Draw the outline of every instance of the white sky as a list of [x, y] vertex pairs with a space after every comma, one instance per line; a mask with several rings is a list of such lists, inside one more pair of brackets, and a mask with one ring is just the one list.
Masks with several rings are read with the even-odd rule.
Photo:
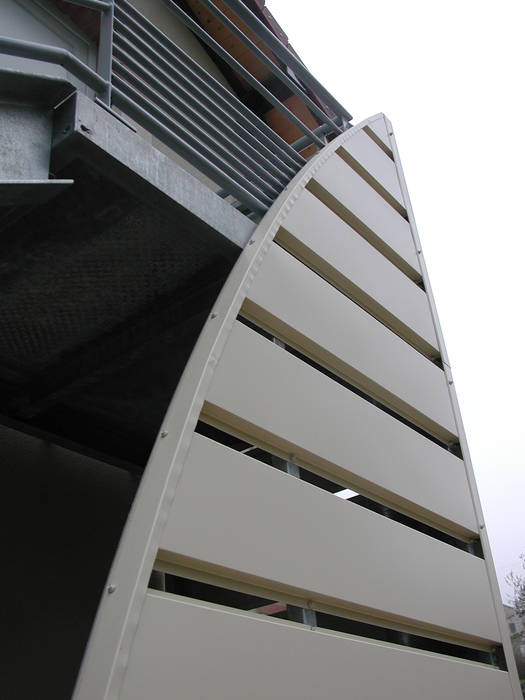
[[521, 0], [480, 1], [460, 0], [432, 4], [414, 0], [348, 2], [341, 0], [267, 0], [267, 5], [310, 70], [354, 116], [354, 123], [382, 111], [392, 120], [455, 381], [500, 584], [511, 569], [520, 570], [519, 553], [525, 551], [525, 456], [522, 399], [525, 389], [523, 361], [525, 334], [523, 327], [523, 269], [525, 265], [524, 186], [525, 141], [523, 133], [525, 70], [524, 51], [525, 3]]

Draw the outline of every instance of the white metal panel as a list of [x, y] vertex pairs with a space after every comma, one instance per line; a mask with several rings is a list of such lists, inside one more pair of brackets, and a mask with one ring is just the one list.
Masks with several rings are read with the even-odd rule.
[[276, 244], [272, 244], [266, 258], [251, 287], [244, 307], [251, 317], [284, 340], [288, 341], [337, 373], [425, 429], [446, 441], [457, 441], [456, 428], [445, 375], [441, 369], [320, 277]]
[[[326, 162], [315, 175], [308, 185], [309, 189], [332, 208], [359, 233], [409, 276], [415, 279], [420, 278], [420, 268], [408, 221], [397, 212], [367, 183], [346, 163], [335, 153]], [[315, 183], [320, 184], [324, 191], [319, 190]]]
[[294, 254], [409, 342], [426, 354], [432, 356], [438, 355], [438, 346], [427, 297], [424, 291], [413, 282], [309, 191], [304, 190], [284, 220], [276, 239]]
[[312, 600], [327, 600], [351, 609], [364, 610], [381, 619], [403, 619], [421, 629], [445, 629], [451, 636], [495, 641], [500, 638], [483, 560], [352, 503], [346, 501], [213, 441], [195, 434], [163, 536], [160, 548], [166, 552], [196, 559], [235, 571], [299, 591], [305, 591]]
[[172, 700], [176, 698], [190, 700], [285, 700], [377, 700], [389, 698], [414, 700], [513, 700], [507, 673], [486, 666], [343, 635], [329, 633], [239, 612], [231, 612], [158, 593], [148, 593], [143, 607], [137, 634], [126, 668], [120, 700]]
[[398, 176], [396, 167], [392, 159], [362, 130], [358, 130], [337, 151], [344, 159], [347, 154], [357, 161], [402, 208], [404, 208], [404, 201]]
[[250, 434], [253, 438], [270, 443], [284, 452], [294, 454], [305, 463], [316, 465], [361, 490], [366, 490], [389, 503], [454, 530], [475, 533], [477, 528], [462, 461], [447, 451], [243, 325], [236, 322], [213, 377], [203, 410], [205, 414]]

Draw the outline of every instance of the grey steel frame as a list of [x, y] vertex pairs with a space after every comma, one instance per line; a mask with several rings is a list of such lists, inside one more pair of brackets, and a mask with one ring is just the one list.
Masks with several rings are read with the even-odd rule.
[[[330, 95], [330, 108], [336, 107], [339, 117], [332, 119], [277, 65], [271, 60], [209, 0], [201, 0], [270, 70], [292, 93], [300, 97], [322, 124], [312, 131], [171, 0], [164, 0], [190, 30], [247, 80], [263, 97], [278, 109], [303, 132], [304, 136], [291, 145], [287, 143], [228, 90], [149, 21], [126, 0], [66, 0], [73, 4], [100, 11], [100, 33], [97, 72], [90, 68], [65, 49], [0, 36], [0, 53], [39, 60], [60, 65], [95, 92], [97, 100], [105, 107], [116, 106], [221, 187], [220, 196], [232, 195], [235, 200], [233, 204], [251, 216], [261, 216], [306, 161], [298, 152], [313, 143], [324, 147], [326, 134], [340, 132], [348, 127], [347, 114]], [[284, 52], [273, 52], [295, 71], [295, 57], [283, 46]], [[312, 77], [304, 84], [319, 85]], [[317, 93], [326, 99], [327, 92], [317, 89]], [[256, 32], [269, 45], [265, 33]], [[252, 14], [256, 27], [259, 20]]]

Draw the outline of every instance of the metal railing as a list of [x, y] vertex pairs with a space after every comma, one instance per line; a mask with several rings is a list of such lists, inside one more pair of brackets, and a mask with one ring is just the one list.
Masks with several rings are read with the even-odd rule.
[[[245, 79], [252, 87], [303, 132], [304, 136], [290, 145], [199, 64], [139, 12], [126, 0], [67, 0], [74, 4], [101, 11], [97, 72], [63, 49], [0, 36], [0, 53], [59, 64], [94, 91], [103, 103], [117, 107], [218, 185], [222, 197], [233, 195], [235, 205], [256, 215], [262, 215], [306, 161], [298, 152], [313, 143], [320, 147], [324, 146], [326, 134], [339, 132], [348, 126], [349, 115], [306, 70], [298, 60], [239, 0], [229, 0], [225, 3], [253, 30], [284, 65], [277, 65], [209, 0], [200, 0], [293, 94], [298, 95], [321, 124], [317, 129], [310, 129], [226, 51], [172, 0], [164, 0], [179, 18], [195, 35]], [[307, 87], [315, 91], [339, 117], [331, 118], [307, 93]], [[288, 64], [306, 87], [291, 79], [284, 70]]]

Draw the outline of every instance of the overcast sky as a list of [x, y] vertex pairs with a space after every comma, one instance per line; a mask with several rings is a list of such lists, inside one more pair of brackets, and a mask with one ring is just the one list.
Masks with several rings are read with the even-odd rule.
[[509, 0], [500, 1], [446, 0], [436, 5], [413, 0], [351, 2], [340, 0], [267, 0], [267, 5], [310, 70], [354, 116], [354, 123], [382, 111], [392, 120], [450, 360], [499, 579], [506, 599], [505, 573], [520, 570], [519, 554], [525, 551], [525, 451], [522, 401], [525, 393], [523, 287], [525, 258], [524, 187], [525, 140], [523, 136], [525, 67], [524, 52], [525, 2]]

